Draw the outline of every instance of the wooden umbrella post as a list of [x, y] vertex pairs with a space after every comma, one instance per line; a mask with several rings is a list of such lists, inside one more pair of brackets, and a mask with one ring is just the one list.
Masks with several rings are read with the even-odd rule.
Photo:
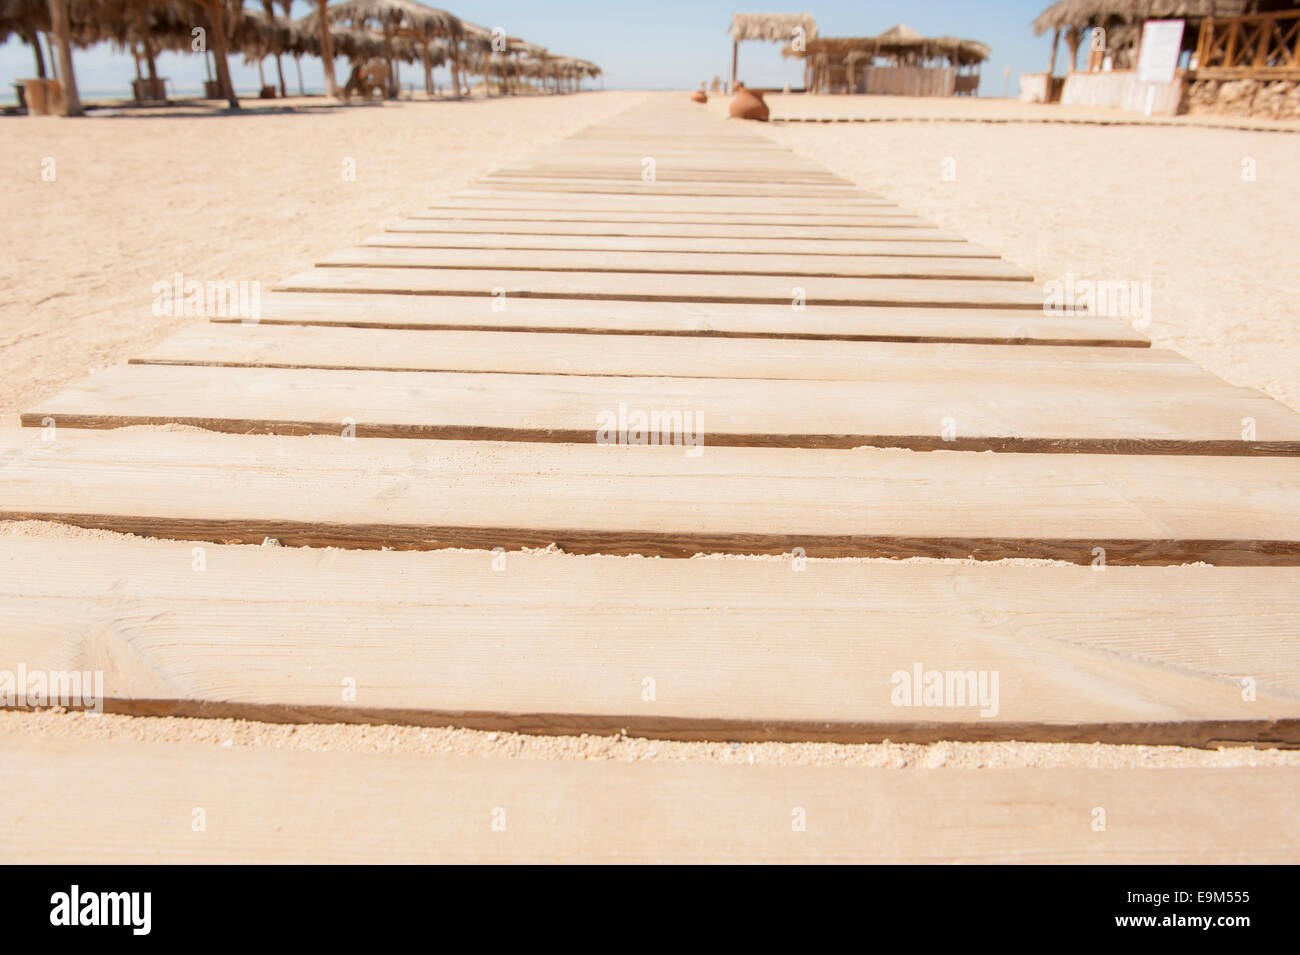
[[41, 79], [46, 79], [46, 73], [45, 60], [42, 53], [40, 31], [33, 31], [30, 35], [30, 39], [24, 34], [24, 40], [29, 43], [33, 50], [37, 77]]
[[325, 77], [327, 97], [338, 98], [338, 91], [334, 68], [334, 58], [329, 18], [326, 10], [327, 0], [317, 0], [317, 10], [320, 20], [322, 58]]
[[[241, 108], [233, 87], [233, 82], [230, 75], [228, 57], [228, 41], [225, 30], [225, 0], [200, 0], [200, 4], [209, 17], [210, 25], [209, 34], [218, 83], [223, 97], [227, 100], [230, 109], [237, 110]], [[49, 0], [53, 4], [57, 0]]]
[[387, 99], [395, 99], [397, 94], [395, 66], [392, 45], [391, 25], [385, 21], [383, 28], [383, 45], [388, 77], [386, 85], [388, 89]]
[[58, 71], [62, 86], [63, 98], [63, 116], [83, 116], [83, 109], [80, 101], [72, 63], [69, 16], [67, 0], [48, 0], [51, 24], [56, 41], [58, 56]]

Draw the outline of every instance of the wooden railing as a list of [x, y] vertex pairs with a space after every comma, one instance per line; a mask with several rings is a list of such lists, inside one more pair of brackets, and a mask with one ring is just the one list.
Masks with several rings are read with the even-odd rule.
[[1210, 79], [1300, 79], [1300, 10], [1221, 19], [1207, 18], [1202, 21], [1198, 43], [1195, 77]]

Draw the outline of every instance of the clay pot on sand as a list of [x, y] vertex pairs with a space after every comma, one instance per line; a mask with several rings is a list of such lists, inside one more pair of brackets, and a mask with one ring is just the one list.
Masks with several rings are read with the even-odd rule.
[[702, 90], [696, 90], [691, 95], [691, 101], [699, 103], [707, 103], [708, 99], [707, 94]]
[[763, 100], [761, 93], [742, 86], [739, 86], [730, 104], [729, 112], [731, 117], [751, 120], [768, 121], [770, 110]]

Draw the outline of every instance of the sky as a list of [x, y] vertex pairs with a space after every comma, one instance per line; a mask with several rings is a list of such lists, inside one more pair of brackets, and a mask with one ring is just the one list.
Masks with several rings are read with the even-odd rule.
[[[451, 12], [485, 27], [503, 26], [508, 34], [542, 44], [555, 53], [593, 60], [604, 69], [608, 89], [690, 89], [715, 76], [730, 77], [731, 43], [727, 31], [733, 12], [809, 12], [815, 17], [820, 35], [875, 35], [900, 22], [926, 35], [947, 35], [982, 41], [992, 47], [992, 58], [984, 64], [980, 95], [1001, 97], [1006, 89], [1005, 70], [1010, 69], [1010, 93], [1015, 96], [1019, 74], [1046, 70], [1051, 40], [1033, 35], [1030, 23], [1051, 0], [855, 0], [796, 0], [788, 6], [763, 0], [738, 6], [736, 0], [544, 0], [449, 0]], [[104, 45], [74, 52], [74, 68], [82, 91], [128, 95], [135, 68], [131, 58]], [[739, 78], [752, 86], [802, 85], [802, 62], [782, 59], [779, 44], [748, 42], [741, 45]], [[160, 75], [170, 78], [170, 91], [197, 91], [205, 75], [202, 57], [165, 53], [158, 61]], [[8, 94], [11, 80], [35, 74], [32, 50], [13, 37], [0, 48], [0, 87]], [[257, 67], [236, 54], [229, 58], [237, 90], [251, 92], [257, 89]], [[307, 89], [323, 87], [322, 64], [306, 56], [301, 63]], [[402, 71], [403, 83], [424, 84], [419, 65], [406, 65]], [[291, 91], [297, 86], [292, 60], [285, 58], [286, 81]], [[295, 18], [310, 12], [310, 4], [294, 2]], [[268, 82], [275, 82], [273, 60], [265, 61]], [[434, 72], [441, 85], [448, 83], [445, 69]], [[345, 64], [339, 62], [340, 81], [348, 76]]]

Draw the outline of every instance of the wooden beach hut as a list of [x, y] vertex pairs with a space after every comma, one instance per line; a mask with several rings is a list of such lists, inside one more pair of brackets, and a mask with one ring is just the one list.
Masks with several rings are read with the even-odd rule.
[[[1032, 24], [1036, 35], [1053, 34], [1047, 72], [1021, 76], [1021, 100], [1110, 107], [1170, 114], [1183, 110], [1191, 100], [1214, 103], [1221, 93], [1248, 106], [1255, 93], [1300, 78], [1300, 4], [1293, 0], [1063, 0], [1045, 9]], [[1171, 79], [1147, 83], [1140, 77], [1143, 30], [1150, 21], [1176, 21], [1182, 24], [1181, 43], [1176, 52], [1176, 68]], [[1064, 76], [1056, 76], [1062, 39], [1066, 47]], [[1083, 47], [1088, 55], [1081, 66], [1079, 52]], [[1300, 111], [1300, 99], [1293, 100], [1296, 109]]]
[[947, 96], [974, 93], [978, 88], [981, 64], [991, 55], [990, 47], [978, 41], [948, 37], [926, 37], [901, 23], [875, 37], [818, 37], [808, 41], [802, 50], [789, 46], [782, 52], [786, 57], [801, 57], [805, 64], [805, 89], [819, 93], [864, 93], [915, 96]]

